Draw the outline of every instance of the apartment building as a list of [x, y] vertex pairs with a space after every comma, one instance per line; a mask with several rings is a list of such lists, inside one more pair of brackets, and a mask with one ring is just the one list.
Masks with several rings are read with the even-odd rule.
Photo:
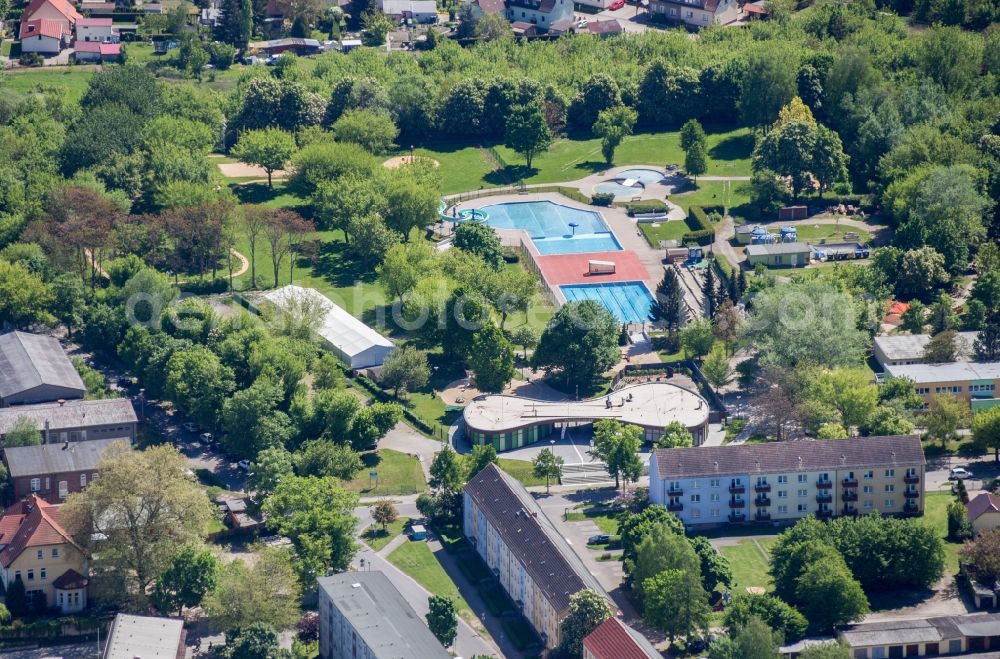
[[655, 450], [650, 461], [650, 498], [655, 503], [664, 505], [688, 526], [751, 522], [792, 522], [810, 514], [822, 519], [879, 512], [885, 515], [919, 515], [923, 513], [925, 460], [919, 437], [914, 436], [860, 437], [843, 440], [780, 442], [761, 444]]
[[990, 408], [1000, 404], [997, 394], [1000, 389], [1000, 362], [954, 362], [941, 364], [914, 364], [885, 366], [885, 372], [888, 376], [906, 378], [913, 381], [917, 392], [927, 404], [933, 395], [954, 395], [966, 401], [974, 411]]
[[494, 464], [490, 464], [469, 481], [464, 490], [463, 533], [499, 580], [500, 584], [540, 636], [546, 647], [555, 648], [560, 644], [560, 625], [568, 611], [570, 597], [581, 590], [592, 589], [606, 597], [606, 593], [563, 537], [546, 517], [537, 503], [521, 484]]
[[318, 579], [320, 638], [320, 656], [324, 659], [449, 659], [450, 655], [435, 637], [410, 605], [381, 571], [347, 572]]

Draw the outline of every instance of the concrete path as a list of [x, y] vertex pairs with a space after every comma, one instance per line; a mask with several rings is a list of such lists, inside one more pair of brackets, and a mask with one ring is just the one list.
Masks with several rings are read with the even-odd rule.
[[386, 448], [416, 456], [419, 461], [426, 479], [430, 478], [429, 468], [434, 456], [442, 447], [441, 442], [431, 439], [420, 433], [404, 422], [400, 421], [387, 434], [384, 438], [379, 441], [379, 448]]
[[406, 534], [400, 534], [394, 538], [386, 545], [377, 552], [378, 555], [382, 557], [387, 557], [401, 545], [404, 543], [410, 541]]

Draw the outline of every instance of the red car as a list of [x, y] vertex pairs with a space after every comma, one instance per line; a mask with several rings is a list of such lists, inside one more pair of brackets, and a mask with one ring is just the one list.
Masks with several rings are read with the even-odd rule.
[[614, 11], [623, 8], [625, 5], [625, 0], [615, 0], [608, 6], [608, 10]]

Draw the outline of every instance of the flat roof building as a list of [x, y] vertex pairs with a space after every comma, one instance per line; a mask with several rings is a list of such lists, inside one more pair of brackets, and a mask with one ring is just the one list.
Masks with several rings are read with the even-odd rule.
[[917, 394], [923, 397], [926, 404], [934, 395], [954, 395], [968, 402], [974, 411], [990, 408], [1000, 404], [997, 394], [1000, 383], [1000, 362], [955, 362], [942, 364], [921, 364], [889, 365], [885, 366], [885, 372], [888, 376], [907, 378], [915, 384]]
[[492, 443], [498, 451], [513, 449], [539, 441], [553, 432], [562, 424], [577, 424], [609, 419], [640, 426], [645, 430], [647, 441], [655, 441], [661, 436], [666, 425], [675, 421], [680, 422], [692, 432], [697, 446], [704, 441], [709, 414], [709, 403], [697, 393], [667, 382], [650, 382], [627, 386], [604, 396], [578, 401], [547, 401], [508, 395], [478, 395], [465, 409], [463, 415], [467, 432], [473, 444]]
[[789, 242], [785, 243], [778, 243], [756, 244], [747, 245], [745, 249], [748, 263], [752, 266], [760, 264], [770, 267], [803, 267], [809, 265], [812, 249], [808, 244], [801, 242]]
[[119, 613], [115, 618], [101, 659], [182, 659], [185, 655], [185, 645], [186, 633], [181, 619], [131, 615]]
[[0, 335], [0, 407], [53, 401], [61, 399], [76, 399], [84, 397], [86, 390], [81, 378], [55, 338], [17, 331]]
[[293, 285], [289, 285], [263, 294], [262, 299], [274, 305], [280, 313], [290, 311], [296, 307], [311, 305], [321, 308], [323, 311], [321, 323], [316, 333], [338, 357], [352, 369], [359, 369], [380, 366], [395, 347], [393, 342], [346, 311], [317, 290]]
[[[884, 369], [887, 366], [920, 364], [925, 363], [924, 356], [924, 351], [932, 336], [927, 334], [899, 334], [873, 337], [874, 357]], [[957, 332], [958, 343], [956, 352], [958, 357], [957, 361], [968, 361], [973, 353], [973, 347], [979, 332]]]
[[607, 598], [607, 594], [525, 488], [495, 464], [489, 464], [470, 480], [464, 489], [463, 532], [482, 559], [493, 572], [502, 587], [549, 648], [558, 647], [560, 640], [560, 624], [567, 614], [571, 596], [584, 589], [591, 589]]
[[838, 635], [849, 645], [854, 659], [877, 659], [881, 657], [924, 656], [953, 655], [973, 652], [994, 651], [989, 656], [997, 656], [996, 652], [1000, 649], [1000, 613], [986, 613], [882, 622], [860, 623], [843, 630]]
[[923, 485], [925, 460], [919, 436], [858, 437], [843, 440], [779, 442], [691, 448], [655, 449], [650, 460], [650, 498], [653, 503], [664, 505], [687, 525], [716, 525], [728, 522], [790, 522], [809, 515], [825, 518], [879, 512], [886, 515], [918, 515], [923, 513]]
[[324, 659], [338, 659], [352, 657], [363, 659], [449, 659], [450, 655], [427, 627], [422, 619], [381, 571], [349, 572], [319, 578], [320, 657]]

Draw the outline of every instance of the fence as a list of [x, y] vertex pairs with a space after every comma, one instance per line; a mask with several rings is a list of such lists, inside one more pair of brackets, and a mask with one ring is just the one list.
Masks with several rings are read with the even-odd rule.
[[519, 181], [515, 184], [490, 188], [482, 188], [478, 190], [443, 197], [449, 206], [459, 203], [484, 197], [508, 194], [521, 194], [525, 189], [524, 183]]

